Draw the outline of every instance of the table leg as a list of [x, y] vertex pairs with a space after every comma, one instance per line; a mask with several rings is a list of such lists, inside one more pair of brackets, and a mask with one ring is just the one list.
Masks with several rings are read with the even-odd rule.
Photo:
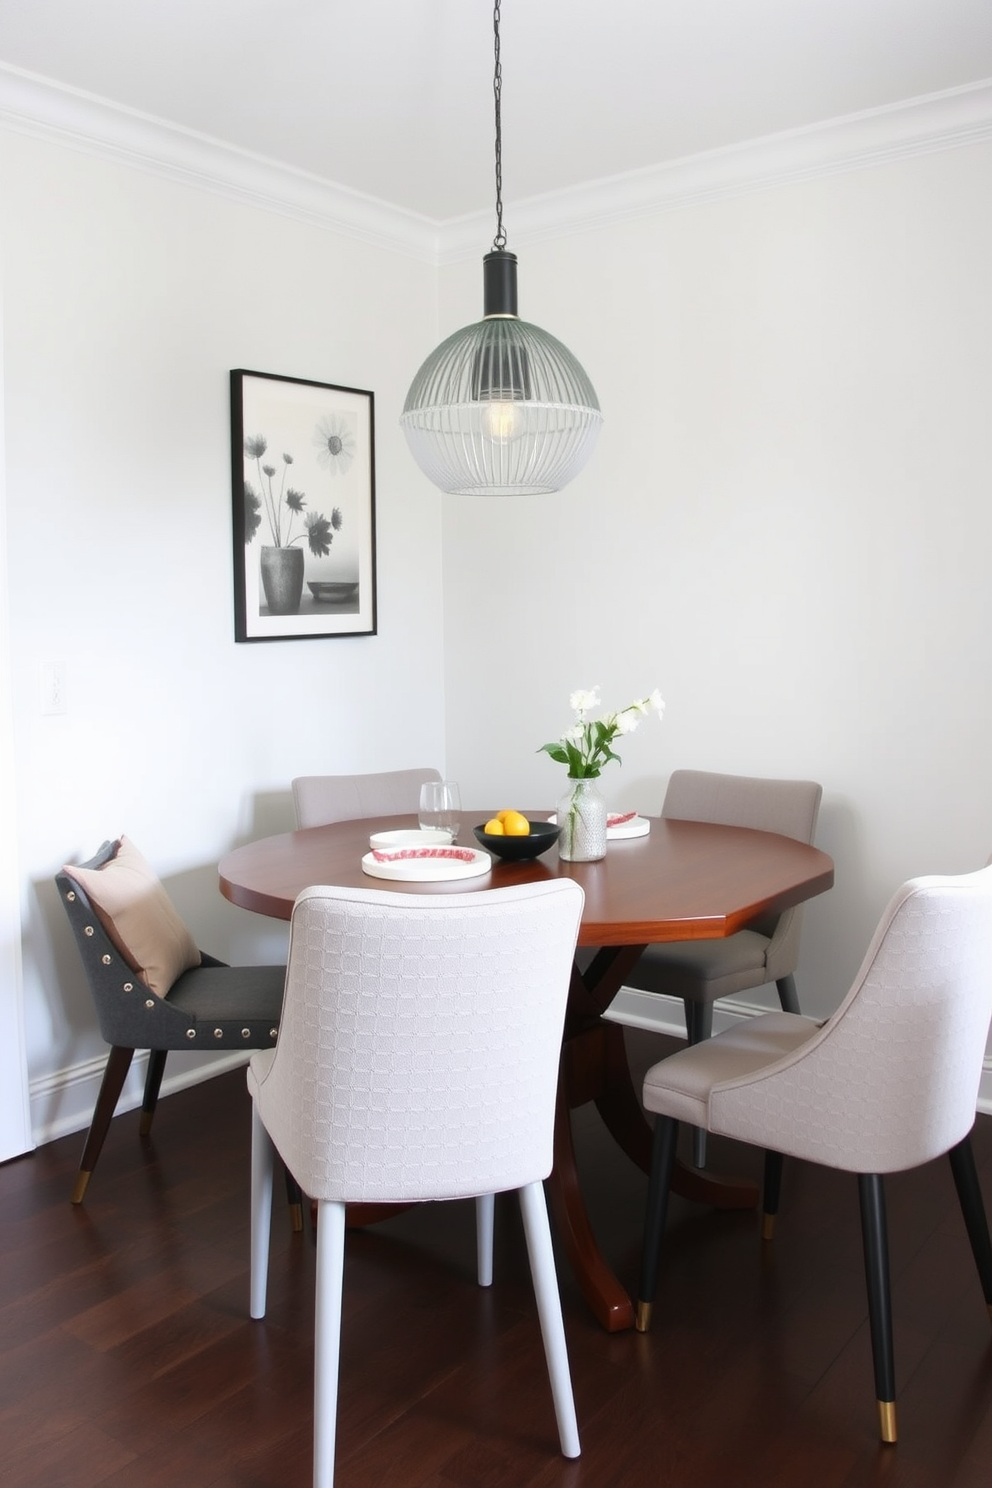
[[605, 1259], [590, 1225], [578, 1179], [572, 1135], [571, 1112], [564, 1061], [559, 1083], [554, 1139], [554, 1165], [546, 1184], [556, 1229], [582, 1294], [597, 1320], [608, 1332], [621, 1331], [634, 1327], [634, 1312], [631, 1300]]

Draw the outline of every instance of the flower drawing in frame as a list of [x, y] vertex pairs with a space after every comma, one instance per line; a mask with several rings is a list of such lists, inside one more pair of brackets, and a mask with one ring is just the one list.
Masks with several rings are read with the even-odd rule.
[[236, 369], [231, 372], [235, 587], [235, 639], [245, 641], [374, 634], [376, 629], [373, 393], [362, 390]]
[[356, 441], [353, 416], [335, 413], [320, 418], [313, 435], [313, 443], [316, 449], [318, 465], [336, 475], [348, 473], [355, 457]]

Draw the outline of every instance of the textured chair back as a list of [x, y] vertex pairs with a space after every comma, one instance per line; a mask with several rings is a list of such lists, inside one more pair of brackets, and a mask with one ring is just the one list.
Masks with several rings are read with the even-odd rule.
[[475, 893], [423, 895], [315, 886], [304, 890], [294, 907], [282, 1026], [276, 1051], [253, 1058], [249, 1082], [275, 1146], [308, 1195], [339, 1201], [399, 1201], [457, 1197], [506, 1190], [545, 1178], [551, 1168], [555, 1096], [566, 996], [584, 897], [575, 881], [561, 880]]
[[[742, 827], [774, 833], [812, 844], [822, 796], [822, 786], [813, 781], [742, 776], [687, 769], [672, 772], [662, 809], [662, 817]], [[766, 959], [767, 980], [772, 982], [794, 973], [798, 962], [802, 921], [802, 905], [754, 924], [751, 928], [771, 937]]]
[[855, 1172], [882, 1173], [917, 1166], [949, 1150], [966, 1136], [973, 1124], [992, 1007], [992, 867], [965, 876], [917, 878], [904, 885], [889, 904], [850, 992], [819, 1033], [774, 1067], [716, 1086], [710, 1100], [711, 1131], [728, 1131], [742, 1140], [781, 1151], [782, 1131], [788, 1129], [788, 1154]]
[[353, 775], [299, 776], [291, 782], [298, 827], [307, 828], [360, 818], [412, 813], [418, 810], [420, 785], [441, 779], [440, 773], [431, 767], [398, 771]]

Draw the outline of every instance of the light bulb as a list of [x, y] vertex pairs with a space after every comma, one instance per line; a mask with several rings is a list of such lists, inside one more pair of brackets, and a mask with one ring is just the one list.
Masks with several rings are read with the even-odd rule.
[[522, 421], [519, 416], [517, 407], [513, 401], [490, 400], [484, 414], [484, 426], [486, 434], [493, 442], [502, 444], [510, 442], [519, 437], [522, 431]]

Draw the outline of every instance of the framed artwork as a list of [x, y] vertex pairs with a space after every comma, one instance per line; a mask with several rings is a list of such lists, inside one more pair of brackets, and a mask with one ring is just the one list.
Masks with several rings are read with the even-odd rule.
[[231, 397], [235, 639], [241, 642], [375, 634], [376, 624], [373, 392], [244, 370], [231, 370]]

